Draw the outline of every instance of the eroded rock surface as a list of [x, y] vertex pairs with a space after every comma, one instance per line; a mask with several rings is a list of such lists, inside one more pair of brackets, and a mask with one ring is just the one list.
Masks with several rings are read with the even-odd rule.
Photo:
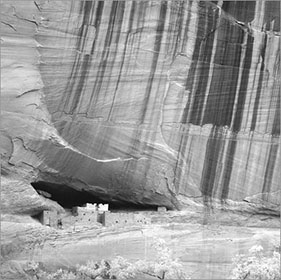
[[[17, 188], [12, 182], [16, 173], [28, 183], [39, 181], [59, 184], [86, 191], [102, 199], [112, 201], [125, 201], [141, 204], [165, 205], [170, 208], [181, 208], [186, 198], [199, 197], [214, 197], [218, 199], [241, 201], [245, 198], [278, 191], [280, 187], [280, 58], [279, 1], [205, 1], [10, 1], [2, 1], [2, 51], [2, 115], [1, 146], [4, 175], [10, 181], [11, 190]], [[271, 195], [265, 195], [263, 199], [271, 199]], [[277, 204], [275, 199], [269, 203]]]

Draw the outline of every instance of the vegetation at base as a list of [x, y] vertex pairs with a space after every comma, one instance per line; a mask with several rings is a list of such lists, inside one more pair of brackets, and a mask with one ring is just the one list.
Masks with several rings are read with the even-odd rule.
[[167, 246], [163, 239], [158, 239], [154, 242], [153, 246], [156, 251], [156, 260], [154, 261], [140, 260], [133, 263], [122, 257], [118, 256], [111, 260], [103, 260], [99, 262], [91, 260], [84, 265], [78, 265], [73, 271], [60, 269], [53, 273], [47, 272], [39, 268], [39, 264], [35, 262], [30, 262], [26, 268], [26, 272], [35, 279], [44, 280], [90, 280], [94, 279], [98, 280], [107, 279], [115, 279], [119, 280], [128, 279], [143, 279], [146, 274], [151, 279], [190, 279], [184, 272], [182, 266], [178, 260], [172, 257], [173, 253]]
[[[25, 270], [33, 279], [44, 280], [92, 280], [115, 279], [119, 280], [130, 279], [145, 279], [145, 275], [151, 279], [191, 279], [184, 272], [181, 264], [178, 259], [174, 259], [172, 251], [168, 248], [164, 240], [158, 238], [153, 245], [156, 252], [156, 256], [155, 261], [140, 260], [133, 263], [122, 257], [118, 256], [110, 260], [95, 261], [89, 260], [85, 265], [79, 265], [72, 270], [60, 269], [53, 273], [47, 272], [39, 268], [39, 264], [35, 262], [29, 262]], [[233, 269], [229, 279], [258, 280], [280, 280], [280, 253], [277, 249], [270, 255], [264, 254], [262, 246], [253, 246], [249, 251], [248, 255], [241, 254], [236, 256], [233, 260]]]
[[260, 246], [253, 246], [249, 251], [248, 255], [241, 254], [236, 256], [233, 261], [234, 261], [234, 268], [231, 275], [230, 279], [257, 280], [280, 280], [280, 252], [274, 251], [270, 256], [266, 256], [263, 251], [263, 247], [259, 245]]

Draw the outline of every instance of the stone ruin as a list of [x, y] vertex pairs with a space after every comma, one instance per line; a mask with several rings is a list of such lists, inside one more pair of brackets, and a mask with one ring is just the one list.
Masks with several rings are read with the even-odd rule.
[[163, 206], [158, 206], [157, 208], [157, 212], [161, 212], [162, 213], [167, 211], [167, 208]]
[[39, 215], [39, 221], [44, 225], [56, 228], [58, 227], [59, 223], [60, 216], [58, 212], [57, 211], [43, 210]]
[[[40, 222], [44, 225], [56, 228], [62, 228], [67, 225], [69, 226], [79, 224], [91, 224], [98, 223], [108, 227], [110, 226], [121, 227], [128, 225], [144, 225], [151, 224], [151, 219], [148, 213], [142, 212], [110, 212], [108, 209], [108, 204], [91, 204], [87, 203], [84, 207], [73, 207], [68, 215], [63, 215], [55, 211], [45, 210], [40, 213], [37, 217]], [[159, 207], [158, 210], [159, 212], [163, 212], [167, 211], [165, 207]]]
[[122, 227], [128, 225], [138, 225], [143, 224], [141, 225], [146, 225], [151, 223], [151, 218], [146, 215], [141, 213], [127, 212], [118, 212], [114, 213], [110, 212], [104, 212], [103, 217], [103, 222], [102, 222], [104, 226], [115, 226]]

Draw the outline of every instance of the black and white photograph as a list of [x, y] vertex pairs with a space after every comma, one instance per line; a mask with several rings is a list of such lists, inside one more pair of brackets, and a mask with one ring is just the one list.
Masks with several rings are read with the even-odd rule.
[[1, 0], [1, 122], [0, 126], [1, 182], [1, 241], [0, 278], [4, 280], [204, 280], [280, 280], [280, 255], [281, 147], [280, 136], [281, 112], [280, 29], [280, 0], [223, 1], [175, 0]]

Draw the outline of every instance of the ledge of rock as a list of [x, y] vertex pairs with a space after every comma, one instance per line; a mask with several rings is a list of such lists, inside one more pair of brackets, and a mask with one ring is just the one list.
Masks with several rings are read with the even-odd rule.
[[[1, 4], [1, 57], [2, 77], [1, 86], [2, 96], [1, 147], [5, 208], [10, 213], [21, 211], [26, 213], [46, 206], [47, 202], [34, 191], [30, 183], [42, 182], [69, 187], [77, 191], [83, 191], [104, 201], [149, 205], [162, 205], [174, 210], [185, 206], [185, 201], [197, 198], [239, 201], [262, 194], [251, 202], [269, 207], [276, 203], [274, 193], [280, 189], [280, 40], [279, 1], [63, 1], [25, 1], [3, 0]], [[16, 200], [21, 195], [22, 203]]]

